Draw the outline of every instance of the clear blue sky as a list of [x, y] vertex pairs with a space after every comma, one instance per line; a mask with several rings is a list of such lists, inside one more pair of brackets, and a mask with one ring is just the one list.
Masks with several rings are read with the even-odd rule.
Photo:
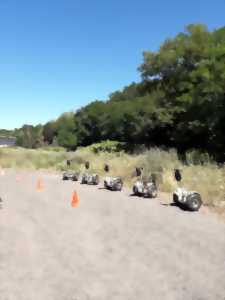
[[182, 31], [185, 25], [192, 23], [205, 23], [211, 30], [225, 25], [225, 0], [191, 0], [187, 1], [173, 0], [168, 1], [136, 0], [32, 0], [5, 0], [0, 2], [0, 128], [11, 128], [18, 127], [25, 123], [33, 124], [42, 123], [59, 116], [62, 112], [75, 110], [95, 99], [106, 99], [109, 93], [121, 88], [133, 81], [139, 81], [137, 69], [142, 60], [142, 50], [156, 50], [164, 39]]

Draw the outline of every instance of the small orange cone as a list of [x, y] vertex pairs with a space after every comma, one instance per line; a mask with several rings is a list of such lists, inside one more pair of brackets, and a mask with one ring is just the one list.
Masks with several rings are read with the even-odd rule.
[[19, 174], [16, 178], [17, 183], [18, 182], [22, 180], [22, 178]]
[[37, 186], [37, 191], [42, 191], [43, 189], [44, 188], [42, 179], [38, 179]]
[[71, 204], [73, 208], [74, 206], [74, 208], [78, 206], [79, 202], [79, 198], [76, 191], [74, 191], [72, 195], [72, 199]]

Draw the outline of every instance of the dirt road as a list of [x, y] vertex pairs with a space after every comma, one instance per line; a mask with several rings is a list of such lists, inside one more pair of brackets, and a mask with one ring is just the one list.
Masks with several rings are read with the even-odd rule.
[[[166, 206], [163, 199], [152, 200], [130, 197], [128, 192], [111, 192], [92, 186], [82, 186], [78, 183], [62, 182], [60, 177], [54, 174], [22, 173], [18, 176], [17, 172], [7, 171], [5, 175], [0, 177], [0, 195], [3, 200], [3, 207], [0, 211], [0, 300], [140, 300], [225, 300], [225, 225], [210, 214], [185, 212], [176, 207]], [[70, 201], [74, 187], [79, 194], [80, 202], [78, 208], [71, 208]], [[36, 191], [37, 180], [41, 176], [44, 186], [42, 191]]]

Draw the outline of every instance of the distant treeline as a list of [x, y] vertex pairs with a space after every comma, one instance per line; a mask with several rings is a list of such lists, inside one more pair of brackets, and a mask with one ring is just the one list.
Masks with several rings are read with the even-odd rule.
[[18, 145], [30, 148], [35, 148], [46, 144], [62, 146], [72, 150], [79, 146], [84, 146], [104, 140], [115, 140], [132, 145], [144, 144], [149, 147], [154, 146], [175, 147], [182, 153], [189, 149], [196, 149], [207, 151], [219, 160], [225, 160], [225, 27], [209, 32], [205, 26], [197, 24], [187, 26], [185, 31], [170, 39], [165, 40], [157, 52], [145, 51], [142, 64], [138, 68], [142, 79], [140, 83], [133, 83], [121, 90], [112, 93], [107, 101], [95, 101], [74, 113], [65, 113], [55, 121], [51, 121], [44, 125], [32, 126], [26, 125], [15, 131]]
[[0, 129], [0, 138], [14, 138], [14, 131], [12, 130]]

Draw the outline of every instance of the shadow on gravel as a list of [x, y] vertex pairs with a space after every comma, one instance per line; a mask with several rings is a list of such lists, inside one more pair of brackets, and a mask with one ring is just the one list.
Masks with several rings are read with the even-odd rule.
[[121, 191], [110, 189], [108, 189], [104, 187], [99, 187], [98, 190], [104, 190], [110, 192], [123, 192]]
[[167, 204], [165, 203], [161, 203], [162, 206], [168, 206], [166, 207], [170, 206], [173, 207], [177, 207], [182, 210], [185, 211], [191, 212], [186, 208], [188, 207], [186, 207], [181, 204], [177, 204], [172, 202], [172, 203]]
[[167, 203], [161, 203], [162, 206], [174, 206], [179, 207], [177, 204], [173, 203], [165, 204]]
[[136, 195], [132, 193], [133, 194], [129, 194], [129, 197], [131, 197], [139, 199], [145, 199], [148, 197], [144, 197], [140, 195]]
[[129, 194], [129, 197], [132, 197], [138, 199], [144, 199], [153, 200], [158, 198], [151, 198], [145, 195], [146, 196], [141, 195], [137, 195], [132, 193], [133, 194]]

